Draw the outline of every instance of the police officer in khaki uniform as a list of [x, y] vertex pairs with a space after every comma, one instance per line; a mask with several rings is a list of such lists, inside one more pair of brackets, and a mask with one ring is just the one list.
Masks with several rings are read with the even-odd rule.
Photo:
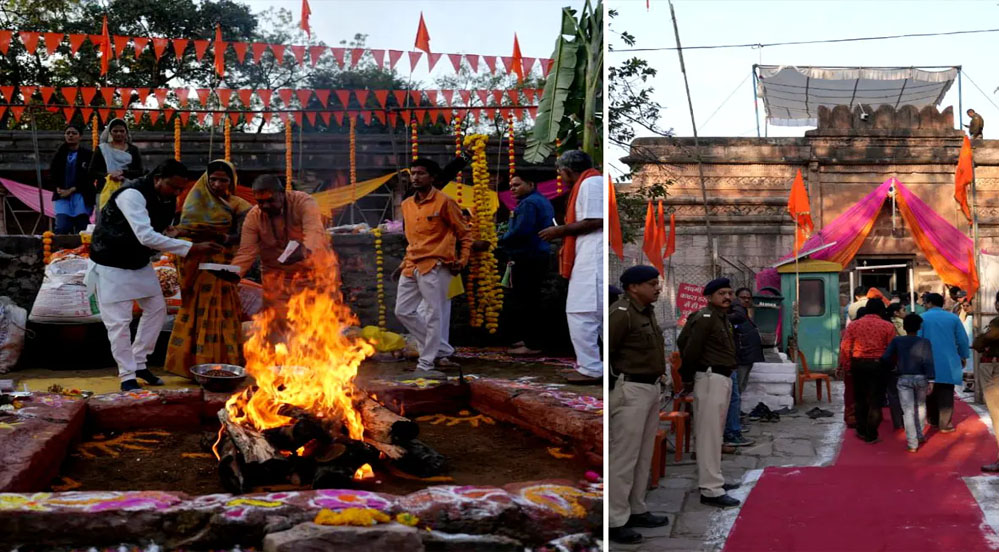
[[734, 295], [729, 279], [719, 278], [708, 283], [703, 290], [709, 305], [690, 316], [677, 340], [682, 359], [681, 375], [685, 389], [693, 388], [695, 448], [702, 504], [720, 507], [731, 507], [739, 505], [740, 501], [728, 495], [726, 491], [738, 488], [737, 484], [729, 485], [725, 484], [721, 468], [723, 429], [731, 395], [732, 373], [737, 363], [733, 328], [727, 316]]
[[625, 294], [610, 307], [608, 348], [611, 368], [610, 417], [609, 515], [610, 539], [615, 543], [632, 544], [642, 541], [642, 535], [632, 528], [639, 527], [651, 528], [666, 525], [668, 518], [649, 513], [645, 502], [655, 438], [659, 423], [659, 414], [663, 383], [670, 384], [666, 361], [663, 335], [654, 317], [652, 304], [658, 299], [660, 292], [659, 272], [651, 266], [635, 266], [626, 270], [620, 278]]

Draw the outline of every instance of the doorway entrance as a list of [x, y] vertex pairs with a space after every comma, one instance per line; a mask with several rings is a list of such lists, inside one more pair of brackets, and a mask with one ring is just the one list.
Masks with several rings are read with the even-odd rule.
[[914, 308], [916, 297], [916, 285], [913, 268], [915, 261], [915, 256], [896, 257], [867, 257], [857, 256], [850, 272], [850, 292], [857, 286], [862, 286], [866, 288], [874, 287], [879, 289], [888, 297], [897, 292], [902, 298], [902, 303], [910, 303], [910, 309]]

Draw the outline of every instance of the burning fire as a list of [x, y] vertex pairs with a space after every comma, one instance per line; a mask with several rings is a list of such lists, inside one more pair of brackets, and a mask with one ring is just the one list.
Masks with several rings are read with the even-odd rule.
[[366, 340], [344, 336], [344, 330], [358, 320], [341, 298], [337, 257], [332, 253], [320, 252], [309, 258], [310, 269], [306, 278], [297, 278], [282, 287], [280, 282], [265, 281], [265, 289], [279, 297], [289, 297], [286, 308], [280, 299], [278, 305], [254, 315], [252, 335], [244, 345], [247, 372], [254, 377], [257, 385], [231, 397], [225, 405], [231, 420], [236, 423], [250, 425], [258, 430], [280, 427], [295, 421], [279, 412], [282, 408], [297, 407], [317, 417], [345, 427], [350, 438], [361, 441], [364, 430], [360, 413], [354, 407], [353, 400], [357, 390], [353, 384], [361, 361], [375, 352]]
[[372, 467], [368, 464], [364, 464], [354, 473], [353, 479], [358, 480], [370, 479], [374, 477], [374, 473]]

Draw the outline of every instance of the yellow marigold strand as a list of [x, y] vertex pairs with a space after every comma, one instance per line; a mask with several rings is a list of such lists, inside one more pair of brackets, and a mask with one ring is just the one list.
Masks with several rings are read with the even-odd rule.
[[475, 203], [475, 214], [474, 221], [478, 231], [477, 239], [489, 242], [491, 248], [473, 257], [474, 269], [476, 276], [476, 304], [471, 316], [472, 327], [485, 327], [490, 334], [495, 334], [498, 328], [499, 314], [502, 307], [502, 290], [499, 284], [500, 280], [497, 263], [494, 253], [497, 242], [496, 229], [492, 213], [488, 212], [489, 202], [489, 176], [485, 150], [487, 137], [478, 134], [465, 137], [464, 144], [473, 154], [472, 168], [473, 172], [473, 196]]
[[52, 231], [47, 231], [42, 234], [43, 252], [43, 261], [45, 265], [49, 264], [52, 252], [51, 250], [52, 238], [54, 234]]
[[411, 142], [412, 160], [416, 160], [418, 157], [418, 145], [417, 122], [415, 116], [411, 121]]
[[[455, 153], [456, 157], [460, 157], [462, 153], [461, 115], [454, 117], [455, 149]], [[459, 206], [462, 206], [463, 176], [462, 172], [458, 172], [455, 179], [456, 183], [456, 200]]]
[[181, 121], [179, 116], [174, 119], [174, 156], [175, 160], [180, 161], [181, 159]]
[[355, 116], [350, 116], [349, 121], [349, 175], [351, 187], [352, 201], [354, 200], [355, 189], [357, 181], [356, 168], [356, 130], [357, 120]]
[[92, 149], [96, 150], [99, 144], [99, 123], [97, 115], [95, 114], [92, 119]]
[[[561, 195], [563, 188], [563, 184], [561, 174], [560, 172], [557, 172], [556, 181], [556, 194]], [[561, 145], [561, 140], [557, 138], [555, 143], [556, 147], [555, 155], [558, 156]]]
[[286, 150], [285, 152], [286, 174], [286, 190], [290, 191], [293, 189], [292, 182], [292, 127], [289, 119], [285, 124], [285, 146]]
[[378, 312], [378, 326], [383, 332], [386, 328], [386, 309], [383, 278], [383, 262], [382, 233], [381, 229], [376, 227], [373, 231], [376, 257], [376, 284]]
[[515, 154], [514, 131], [514, 118], [512, 112], [509, 112], [507, 116], [508, 134], [508, 153], [509, 175], [512, 178], [515, 174]]
[[231, 122], [230, 118], [227, 113], [225, 117], [224, 134], [224, 159], [227, 161], [231, 161]]

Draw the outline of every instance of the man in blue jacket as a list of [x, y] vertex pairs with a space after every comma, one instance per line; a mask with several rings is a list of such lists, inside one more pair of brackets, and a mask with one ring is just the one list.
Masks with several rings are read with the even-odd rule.
[[944, 300], [942, 294], [930, 293], [925, 300], [928, 310], [922, 315], [923, 325], [918, 335], [931, 341], [935, 374], [934, 390], [927, 398], [927, 420], [930, 425], [938, 426], [940, 433], [954, 432], [952, 420], [954, 399], [954, 386], [962, 383], [962, 372], [970, 353], [968, 337], [961, 320], [954, 314], [943, 310]]
[[517, 333], [514, 345], [508, 352], [513, 355], [541, 355], [539, 337], [544, 334], [539, 325], [543, 317], [538, 315], [538, 307], [541, 303], [542, 286], [549, 269], [551, 260], [549, 243], [538, 236], [539, 232], [553, 225], [554, 213], [551, 203], [536, 190], [535, 184], [515, 175], [510, 182], [510, 189], [518, 203], [511, 217], [508, 230], [498, 241], [498, 245], [508, 254], [512, 266], [511, 285], [513, 293], [512, 317], [517, 323], [511, 326]]

